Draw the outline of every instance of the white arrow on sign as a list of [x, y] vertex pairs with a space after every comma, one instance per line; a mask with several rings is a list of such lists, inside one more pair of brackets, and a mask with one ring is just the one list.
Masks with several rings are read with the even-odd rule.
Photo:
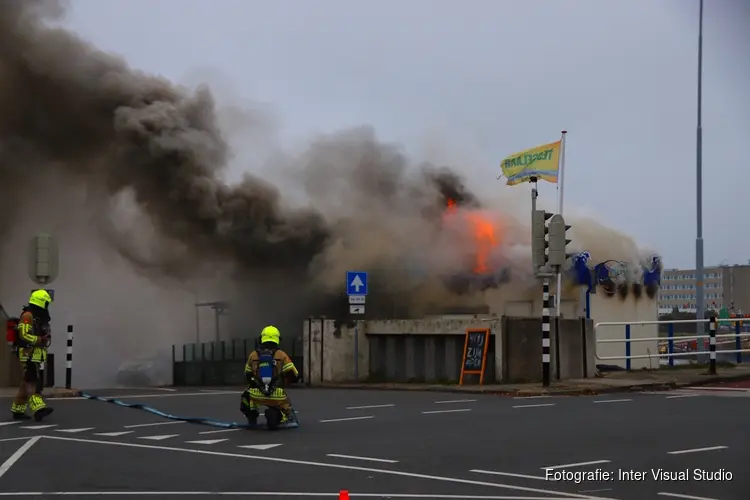
[[351, 286], [356, 290], [354, 291], [359, 294], [360, 288], [364, 286], [364, 284], [359, 275], [355, 275], [355, 277], [351, 283]]

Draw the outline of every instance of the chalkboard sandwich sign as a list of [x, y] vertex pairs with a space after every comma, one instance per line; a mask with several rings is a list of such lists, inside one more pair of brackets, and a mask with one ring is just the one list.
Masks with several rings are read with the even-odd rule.
[[463, 385], [465, 375], [479, 375], [479, 384], [483, 385], [490, 334], [491, 330], [488, 328], [467, 328], [465, 339], [459, 384]]

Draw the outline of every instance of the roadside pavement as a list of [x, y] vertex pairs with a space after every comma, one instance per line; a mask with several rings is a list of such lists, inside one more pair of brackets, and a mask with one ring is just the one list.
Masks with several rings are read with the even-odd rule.
[[[543, 387], [541, 383], [466, 385], [407, 383], [329, 383], [314, 387], [319, 388], [342, 389], [388, 390], [469, 393], [478, 393], [515, 396], [563, 395], [587, 395], [619, 392], [664, 390], [701, 385], [737, 383], [750, 380], [750, 366], [728, 364], [717, 367], [717, 375], [709, 375], [707, 366], [694, 367], [682, 366], [671, 368], [665, 367], [655, 370], [600, 372], [596, 377], [587, 379], [573, 379], [554, 383], [549, 387]], [[97, 394], [107, 397], [155, 391], [177, 391], [177, 388], [127, 388], [96, 391]], [[63, 398], [78, 397], [81, 392], [77, 389], [68, 389], [56, 387], [44, 389], [45, 398]], [[0, 399], [14, 397], [16, 388], [0, 388]], [[206, 387], [199, 390], [242, 390], [238, 387], [210, 388]], [[303, 384], [298, 388], [307, 388]]]
[[[79, 396], [80, 392], [78, 389], [69, 389], [56, 387], [44, 388], [43, 395], [46, 397], [62, 398]], [[6, 387], [0, 387], [0, 399], [5, 398], [14, 398], [18, 389], [14, 387], [10, 388]]]
[[679, 366], [674, 368], [662, 367], [656, 370], [650, 370], [603, 372], [596, 377], [587, 379], [575, 379], [552, 383], [550, 387], [545, 387], [540, 383], [473, 385], [462, 385], [406, 383], [329, 383], [322, 387], [331, 388], [448, 392], [473, 394], [478, 393], [517, 396], [605, 394], [614, 392], [667, 390], [676, 388], [745, 380], [750, 380], [750, 366], [723, 365], [717, 369], [717, 375], [709, 375], [707, 365], [696, 368]]

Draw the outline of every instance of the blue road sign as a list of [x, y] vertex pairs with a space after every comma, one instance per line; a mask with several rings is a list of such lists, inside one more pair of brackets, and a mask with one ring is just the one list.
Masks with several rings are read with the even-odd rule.
[[368, 275], [366, 272], [354, 271], [348, 271], [346, 274], [346, 287], [348, 296], [366, 296], [368, 292]]

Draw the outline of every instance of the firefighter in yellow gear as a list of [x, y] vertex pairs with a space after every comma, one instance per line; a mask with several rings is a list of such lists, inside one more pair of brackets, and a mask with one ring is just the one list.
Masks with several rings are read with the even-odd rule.
[[[259, 348], [250, 353], [245, 368], [245, 377], [250, 387], [241, 395], [241, 412], [247, 417], [249, 425], [256, 425], [260, 407], [263, 406], [281, 409], [282, 417], [280, 423], [285, 423], [292, 418], [292, 407], [288, 397], [283, 388], [275, 385], [284, 381], [291, 383], [299, 379], [299, 372], [286, 352], [279, 348], [280, 338], [280, 331], [274, 326], [267, 326], [261, 331]], [[262, 377], [268, 373], [273, 374], [269, 393], [262, 391], [263, 382]]]
[[27, 306], [24, 307], [17, 326], [15, 351], [21, 365], [23, 376], [16, 396], [12, 403], [11, 410], [14, 419], [24, 420], [30, 418], [26, 413], [28, 406], [35, 420], [40, 421], [53, 412], [53, 408], [47, 406], [38, 389], [41, 365], [46, 362], [48, 349], [51, 337], [49, 305], [52, 301], [50, 294], [46, 290], [40, 289], [32, 292]]

